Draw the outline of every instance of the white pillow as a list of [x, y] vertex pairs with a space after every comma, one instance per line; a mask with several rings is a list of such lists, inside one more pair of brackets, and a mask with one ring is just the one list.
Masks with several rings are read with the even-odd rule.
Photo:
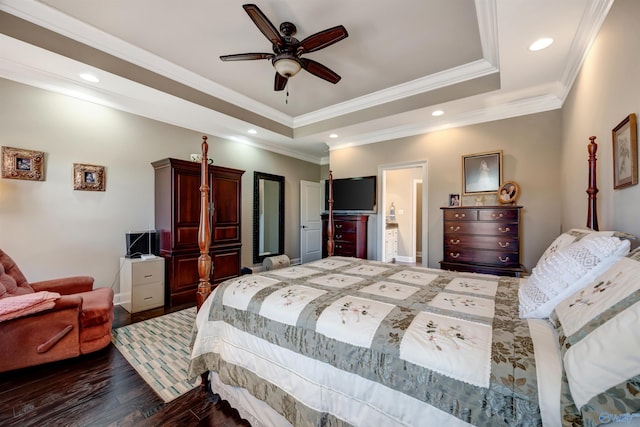
[[596, 233], [592, 233], [571, 244], [556, 251], [545, 259], [540, 261], [533, 270], [531, 275], [522, 285], [519, 290], [520, 318], [548, 318], [555, 306], [562, 300], [586, 286], [618, 260], [628, 254], [630, 245], [629, 241]]
[[635, 240], [637, 236], [627, 233], [613, 230], [611, 231], [597, 231], [587, 228], [583, 229], [573, 228], [559, 235], [546, 249], [538, 261], [538, 263], [542, 262], [554, 254], [559, 250], [564, 248], [588, 235], [614, 236], [622, 239]]
[[640, 408], [640, 400], [637, 393], [637, 385], [640, 378], [640, 354], [637, 349], [640, 338], [640, 259], [640, 247], [627, 256], [619, 260], [587, 286], [558, 304], [549, 319], [558, 332], [565, 371], [563, 381], [568, 385], [570, 393], [562, 393], [563, 419], [581, 417], [585, 425], [598, 425], [603, 423], [602, 414], [636, 414]]
[[542, 255], [538, 261], [538, 264], [545, 261], [559, 250], [564, 248], [575, 242], [580, 240], [585, 236], [595, 232], [594, 230], [588, 229], [571, 229], [565, 232], [564, 232], [557, 237], [547, 248]]

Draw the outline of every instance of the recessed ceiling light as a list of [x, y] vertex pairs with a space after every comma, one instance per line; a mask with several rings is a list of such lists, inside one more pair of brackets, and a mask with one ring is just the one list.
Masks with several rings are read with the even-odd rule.
[[538, 51], [544, 49], [548, 47], [553, 43], [553, 39], [551, 38], [540, 38], [530, 45], [529, 48], [530, 51]]
[[333, 133], [329, 135], [329, 138], [335, 139], [338, 138], [338, 134]]
[[250, 134], [257, 134], [257, 130], [253, 129], [249, 129], [248, 132]]
[[80, 76], [83, 80], [88, 81], [94, 83], [98, 83], [100, 80], [95, 75], [88, 73], [81, 73]]
[[444, 114], [444, 111], [440, 110], [436, 110], [432, 112], [432, 116], [436, 116], [434, 117], [440, 116]]

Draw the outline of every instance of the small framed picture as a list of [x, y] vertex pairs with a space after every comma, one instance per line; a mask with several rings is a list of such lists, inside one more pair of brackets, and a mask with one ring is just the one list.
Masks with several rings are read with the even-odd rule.
[[6, 178], [39, 181], [44, 181], [44, 152], [10, 147], [2, 147], [2, 177]]
[[499, 190], [502, 179], [502, 150], [499, 151], [467, 155], [462, 156], [462, 169], [463, 195], [494, 194]]
[[73, 164], [74, 171], [73, 176], [73, 186], [74, 190], [97, 191], [105, 191], [106, 187], [105, 176], [105, 167], [101, 166], [86, 164]]
[[461, 206], [461, 203], [460, 194], [449, 194], [449, 206], [452, 207], [457, 207]]
[[499, 204], [514, 204], [519, 196], [520, 192], [519, 185], [514, 181], [507, 181], [502, 184], [498, 193], [498, 200]]
[[637, 134], [636, 116], [633, 112], [621, 122], [612, 130], [613, 150], [613, 159], [614, 189], [618, 189], [638, 184], [638, 157]]

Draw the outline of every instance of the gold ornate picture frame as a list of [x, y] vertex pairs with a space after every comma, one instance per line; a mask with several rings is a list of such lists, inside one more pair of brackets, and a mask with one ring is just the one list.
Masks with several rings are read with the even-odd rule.
[[515, 204], [520, 194], [520, 188], [518, 184], [514, 181], [505, 181], [501, 186], [498, 192], [498, 199], [499, 204], [511, 205]]
[[44, 181], [44, 168], [45, 156], [44, 152], [3, 146], [2, 149], [2, 168], [1, 172], [3, 178], [38, 181]]
[[638, 154], [637, 131], [636, 117], [635, 113], [632, 113], [624, 119], [612, 130], [614, 189], [619, 189], [638, 184]]
[[73, 179], [73, 186], [74, 190], [97, 191], [105, 191], [106, 187], [106, 182], [105, 167], [96, 165], [84, 164], [78, 164], [74, 163], [73, 168], [74, 168]]

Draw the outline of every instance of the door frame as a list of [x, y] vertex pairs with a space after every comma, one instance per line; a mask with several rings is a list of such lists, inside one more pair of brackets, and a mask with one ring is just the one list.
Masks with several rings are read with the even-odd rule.
[[[378, 251], [377, 260], [384, 260], [384, 250], [385, 222], [386, 212], [384, 207], [386, 206], [386, 173], [392, 170], [416, 168], [421, 168], [422, 192], [422, 266], [428, 266], [428, 164], [427, 160], [421, 160], [419, 161], [402, 163], [386, 164], [382, 164], [378, 166], [378, 175], [382, 184], [378, 188], [378, 199], [377, 232], [376, 247]], [[415, 231], [416, 219], [414, 219], [413, 228]], [[415, 214], [412, 214], [412, 218], [415, 218]], [[415, 251], [415, 243], [414, 245], [414, 253]]]

